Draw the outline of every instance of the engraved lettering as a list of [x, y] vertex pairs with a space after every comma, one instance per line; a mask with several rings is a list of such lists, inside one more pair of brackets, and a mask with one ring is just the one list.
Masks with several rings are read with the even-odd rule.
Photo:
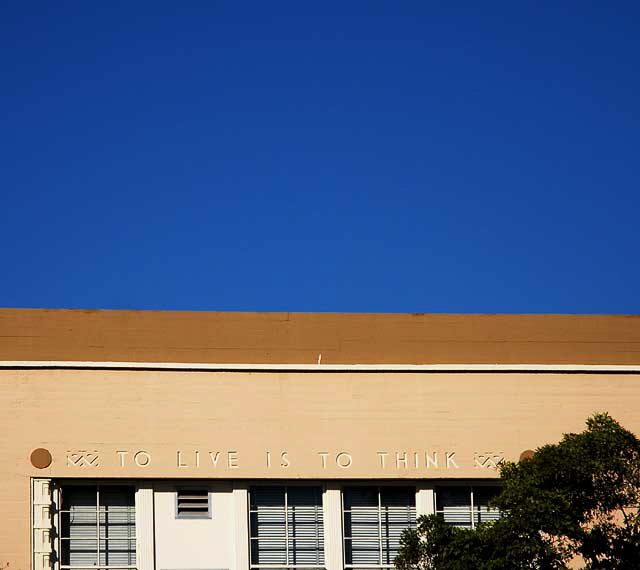
[[128, 451], [116, 451], [117, 455], [118, 454], [120, 462], [120, 467], [124, 467], [125, 465], [125, 457], [128, 453]]
[[349, 468], [352, 464], [352, 457], [349, 453], [345, 452], [340, 452], [336, 457], [336, 463], [339, 467], [344, 469]]
[[138, 451], [134, 456], [134, 463], [139, 467], [148, 467], [151, 463], [151, 456], [148, 452], [144, 451]]
[[455, 456], [456, 452], [445, 452], [446, 464], [447, 469], [451, 467], [458, 469], [460, 467], [456, 464], [455, 460]]

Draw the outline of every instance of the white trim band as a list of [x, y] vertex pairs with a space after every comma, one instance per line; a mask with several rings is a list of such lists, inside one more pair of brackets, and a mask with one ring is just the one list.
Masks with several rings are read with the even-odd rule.
[[278, 371], [343, 372], [488, 372], [597, 373], [640, 373], [640, 365], [627, 365], [605, 364], [601, 365], [559, 364], [292, 364], [184, 363], [152, 362], [70, 361], [0, 361], [0, 369], [71, 369], [174, 370], [197, 371]]

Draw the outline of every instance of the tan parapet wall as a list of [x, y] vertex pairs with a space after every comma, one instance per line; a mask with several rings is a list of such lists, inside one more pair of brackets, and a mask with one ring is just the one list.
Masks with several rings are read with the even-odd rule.
[[368, 364], [496, 364], [548, 363], [557, 364], [640, 364], [640, 317], [631, 315], [485, 315], [427, 314], [266, 313], [88, 310], [0, 309], [0, 360], [171, 362], [282, 364]]
[[[271, 372], [239, 371], [7, 369], [0, 370], [0, 506], [0, 563], [11, 563], [9, 570], [30, 567], [30, 477], [281, 479], [423, 479], [496, 477], [495, 467], [502, 459], [517, 460], [521, 452], [559, 439], [564, 432], [583, 430], [585, 418], [596, 411], [607, 411], [633, 432], [640, 433], [640, 374], [525, 372], [346, 371], [322, 372], [287, 371]], [[39, 470], [31, 464], [30, 453], [39, 447], [51, 452], [52, 465]]]

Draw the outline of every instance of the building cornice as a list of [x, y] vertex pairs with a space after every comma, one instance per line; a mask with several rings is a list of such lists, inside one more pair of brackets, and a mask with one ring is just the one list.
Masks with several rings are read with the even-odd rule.
[[386, 372], [403, 373], [534, 373], [557, 374], [640, 374], [640, 366], [607, 364], [598, 365], [514, 364], [321, 364], [256, 364], [156, 362], [107, 362], [85, 361], [0, 361], [0, 369], [33, 370], [54, 370], [58, 369], [73, 370], [111, 370], [219, 372], [273, 372], [338, 373], [382, 373]]

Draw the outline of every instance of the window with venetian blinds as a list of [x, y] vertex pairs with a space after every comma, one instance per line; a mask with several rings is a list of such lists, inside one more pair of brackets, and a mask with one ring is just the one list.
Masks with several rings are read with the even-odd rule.
[[130, 486], [88, 485], [68, 485], [61, 488], [61, 499], [59, 541], [61, 568], [107, 568], [116, 566], [122, 568], [136, 568], [135, 488]]
[[406, 528], [416, 526], [415, 487], [378, 487], [360, 486], [358, 487], [346, 487], [343, 491], [343, 506], [345, 566], [349, 568], [393, 568], [393, 562], [399, 551], [401, 533]]
[[496, 486], [488, 486], [480, 485], [468, 486], [463, 485], [459, 486], [439, 486], [435, 488], [436, 502], [436, 513], [442, 516], [447, 523], [456, 526], [470, 528], [475, 528], [477, 524], [498, 519], [501, 513], [497, 510], [489, 507], [491, 499], [500, 492], [500, 488]]
[[250, 489], [250, 552], [252, 568], [268, 567], [273, 568], [322, 568], [324, 564], [324, 539], [322, 497], [322, 488], [318, 486], [257, 486]]

